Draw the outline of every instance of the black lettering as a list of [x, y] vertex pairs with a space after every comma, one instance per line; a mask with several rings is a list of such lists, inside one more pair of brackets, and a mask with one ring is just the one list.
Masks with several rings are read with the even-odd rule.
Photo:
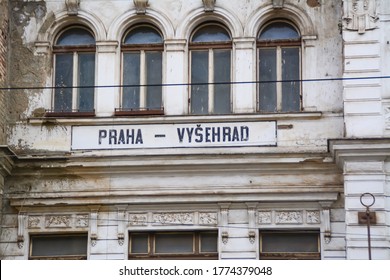
[[231, 128], [229, 127], [223, 127], [223, 142], [227, 142], [226, 141], [230, 142], [231, 140]]
[[212, 130], [212, 142], [220, 142], [220, 127], [213, 127]]
[[182, 143], [183, 141], [185, 130], [184, 128], [177, 128], [178, 138], [179, 136], [179, 142]]
[[203, 128], [201, 127], [197, 127], [195, 130], [195, 136], [199, 137], [195, 139], [195, 142], [199, 142], [197, 143], [203, 142], [203, 136], [202, 131], [203, 133]]
[[143, 144], [142, 133], [140, 129], [138, 129], [137, 133], [136, 144]]
[[118, 142], [118, 144], [125, 144], [125, 138], [124, 131], [122, 128], [119, 133]]
[[102, 143], [102, 140], [107, 137], [107, 130], [99, 130], [99, 145], [103, 144]]
[[110, 129], [109, 132], [109, 143], [110, 145], [115, 144], [117, 144], [117, 131], [114, 129]]
[[233, 134], [232, 141], [239, 141], [239, 133], [237, 127], [234, 127], [233, 130]]
[[194, 130], [194, 128], [186, 128], [187, 133], [188, 137], [188, 143], [191, 143], [192, 139], [192, 134]]
[[210, 127], [206, 127], [205, 130], [205, 142], [211, 142], [210, 137], [210, 132], [211, 128]]
[[128, 143], [134, 144], [134, 129], [127, 129], [126, 132], [126, 144], [130, 144]]
[[241, 126], [241, 141], [248, 141], [249, 139], [249, 128], [246, 126]]

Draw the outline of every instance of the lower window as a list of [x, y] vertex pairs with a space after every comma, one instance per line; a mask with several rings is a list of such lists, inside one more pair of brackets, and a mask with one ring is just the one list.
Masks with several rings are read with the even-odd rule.
[[291, 259], [310, 260], [316, 260], [321, 259], [320, 252], [320, 237], [319, 232], [307, 231], [264, 231], [260, 233], [260, 259], [277, 260], [287, 260]]
[[218, 234], [216, 231], [204, 231], [200, 232], [134, 232], [130, 233], [129, 244], [129, 259], [218, 259], [218, 246], [217, 248]]
[[88, 238], [87, 234], [72, 234], [66, 235], [53, 234], [49, 235], [34, 235], [30, 237], [30, 246], [29, 259], [65, 259], [74, 260], [87, 259]]

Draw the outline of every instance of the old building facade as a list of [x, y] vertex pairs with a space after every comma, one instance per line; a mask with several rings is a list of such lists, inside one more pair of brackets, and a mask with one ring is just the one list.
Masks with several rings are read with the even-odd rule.
[[202, 1], [198, 0], [131, 0], [115, 1], [64, 0], [60, 1], [2, 1], [0, 24], [0, 109], [0, 184], [2, 191], [2, 221], [0, 245], [1, 259], [157, 259], [367, 259], [367, 228], [359, 214], [367, 209], [361, 203], [372, 204], [371, 247], [372, 259], [390, 259], [390, 83], [388, 78], [390, 73], [390, 4], [383, 0], [281, 0]]

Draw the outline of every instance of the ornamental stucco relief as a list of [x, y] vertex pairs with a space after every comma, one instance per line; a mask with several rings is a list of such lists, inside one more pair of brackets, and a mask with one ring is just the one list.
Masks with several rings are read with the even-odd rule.
[[320, 212], [318, 211], [307, 211], [306, 214], [306, 222], [309, 224], [316, 224], [320, 223]]
[[199, 224], [206, 225], [214, 225], [218, 223], [217, 213], [206, 213], [203, 212], [199, 213]]
[[261, 211], [259, 212], [258, 213], [258, 219], [257, 219], [259, 224], [271, 224], [272, 222], [272, 213], [269, 211]]
[[65, 228], [70, 227], [71, 223], [71, 216], [69, 215], [60, 215], [56, 216], [46, 216], [45, 222], [45, 226], [48, 228], [52, 227], [61, 228]]
[[362, 34], [369, 30], [376, 28], [377, 26], [378, 17], [376, 13], [376, 0], [344, 0], [344, 15], [343, 19], [345, 22], [345, 27], [347, 30], [358, 31], [359, 34]]
[[138, 214], [131, 214], [130, 212], [129, 217], [129, 225], [132, 226], [146, 226], [147, 224], [147, 215], [146, 213]]
[[303, 223], [302, 212], [303, 211], [277, 211], [276, 214], [276, 223], [283, 224], [299, 224]]
[[194, 224], [194, 213], [185, 212], [183, 213], [157, 213], [153, 214], [153, 221], [154, 223], [165, 224]]

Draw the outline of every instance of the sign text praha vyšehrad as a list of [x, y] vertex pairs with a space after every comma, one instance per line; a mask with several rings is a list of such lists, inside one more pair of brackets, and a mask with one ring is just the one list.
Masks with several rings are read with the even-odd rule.
[[189, 147], [207, 147], [230, 146], [270, 146], [276, 144], [276, 123], [272, 121], [265, 122], [246, 122], [183, 124], [157, 124], [135, 125], [92, 126], [72, 126], [72, 150], [87, 149], [121, 149], [144, 148], [166, 148]]

